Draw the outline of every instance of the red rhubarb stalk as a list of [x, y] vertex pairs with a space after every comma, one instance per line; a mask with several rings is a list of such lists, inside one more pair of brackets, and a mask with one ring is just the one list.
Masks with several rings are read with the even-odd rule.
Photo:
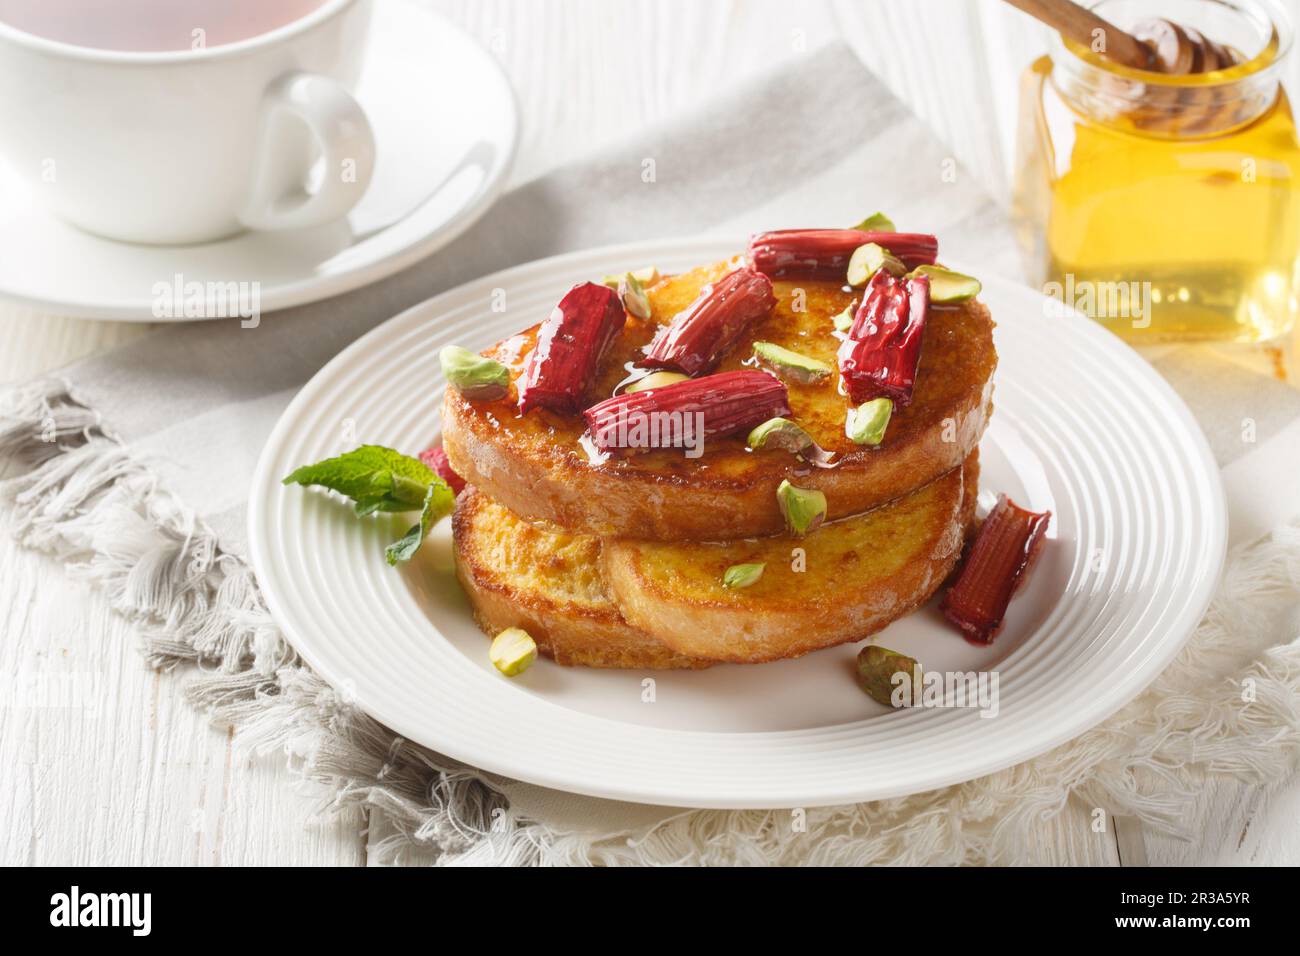
[[704, 287], [699, 296], [667, 325], [660, 328], [648, 347], [642, 364], [648, 367], [677, 369], [689, 376], [709, 371], [733, 348], [744, 333], [754, 322], [770, 314], [776, 303], [771, 282], [766, 276], [747, 268], [741, 268]]
[[768, 373], [753, 368], [714, 374], [637, 392], [620, 394], [592, 406], [584, 412], [592, 442], [601, 452], [659, 447], [697, 446], [705, 439], [746, 431], [769, 419], [790, 415], [786, 385]]
[[561, 413], [576, 413], [581, 409], [584, 397], [598, 370], [600, 360], [625, 323], [626, 315], [616, 292], [605, 286], [587, 282], [575, 286], [566, 294], [539, 328], [535, 347], [529, 356], [519, 380], [519, 408], [522, 413], [536, 406], [545, 407]]
[[458, 495], [465, 486], [466, 482], [451, 466], [445, 450], [440, 446], [433, 446], [420, 453], [418, 459], [431, 469], [435, 474], [444, 479], [451, 488], [454, 494]]
[[864, 292], [862, 303], [837, 354], [842, 379], [852, 401], [857, 404], [879, 397], [888, 397], [900, 408], [911, 403], [929, 303], [929, 279], [923, 276], [908, 279], [894, 277], [882, 268], [870, 280]]
[[1050, 518], [1051, 512], [1035, 513], [1019, 507], [1003, 494], [984, 522], [956, 582], [941, 602], [940, 609], [971, 643], [989, 644], [1000, 630], [1010, 600], [1029, 572], [1041, 547]]
[[938, 244], [934, 235], [843, 229], [794, 229], [762, 233], [752, 236], [748, 251], [748, 257], [754, 269], [774, 278], [802, 278], [841, 281], [845, 279], [849, 261], [855, 249], [867, 243], [876, 243], [901, 260], [909, 270], [923, 264], [932, 264], [936, 261]]

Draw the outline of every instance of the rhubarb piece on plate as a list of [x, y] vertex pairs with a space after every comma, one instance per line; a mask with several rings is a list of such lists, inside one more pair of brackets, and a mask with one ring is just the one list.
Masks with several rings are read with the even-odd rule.
[[1003, 494], [984, 522], [954, 585], [941, 602], [940, 609], [971, 643], [989, 644], [1000, 630], [1010, 600], [1029, 572], [1040, 549], [1052, 512], [1035, 513], [1019, 507]]
[[747, 268], [741, 268], [704, 287], [698, 297], [666, 326], [661, 327], [648, 347], [642, 364], [649, 367], [675, 369], [690, 376], [711, 370], [734, 346], [750, 325], [770, 314], [776, 303], [771, 282], [766, 276]]
[[445, 481], [457, 495], [462, 491], [466, 484], [463, 478], [454, 471], [443, 448], [439, 445], [428, 448], [419, 454], [419, 460]]
[[587, 282], [575, 286], [566, 294], [539, 328], [535, 347], [529, 356], [519, 380], [519, 408], [522, 413], [538, 405], [561, 413], [575, 413], [581, 410], [586, 392], [597, 373], [600, 360], [627, 320], [617, 292], [605, 286]]
[[592, 444], [602, 452], [610, 453], [625, 449], [645, 449], [661, 447], [702, 447], [703, 440], [748, 430], [769, 419], [786, 416], [790, 414], [786, 385], [763, 370], [745, 369], [714, 374], [632, 393], [622, 393], [586, 409], [584, 413]]
[[774, 278], [802, 278], [838, 281], [845, 280], [850, 260], [855, 250], [866, 244], [875, 243], [903, 262], [908, 269], [936, 262], [938, 243], [934, 235], [846, 229], [795, 229], [761, 233], [752, 237], [748, 250], [748, 258], [755, 270]]
[[900, 408], [911, 403], [929, 302], [929, 281], [926, 277], [897, 278], [882, 268], [872, 277], [865, 290], [863, 299], [837, 355], [842, 381], [853, 403], [858, 405], [879, 397], [889, 398]]

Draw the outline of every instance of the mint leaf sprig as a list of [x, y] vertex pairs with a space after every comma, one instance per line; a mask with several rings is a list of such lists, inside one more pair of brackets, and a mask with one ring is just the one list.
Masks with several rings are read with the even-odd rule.
[[295, 484], [327, 488], [352, 499], [356, 515], [363, 516], [378, 512], [421, 512], [420, 520], [403, 537], [386, 548], [385, 555], [390, 566], [410, 560], [422, 544], [430, 528], [454, 509], [455, 494], [448, 484], [421, 461], [386, 447], [375, 445], [364, 445], [342, 455], [298, 468], [282, 480], [283, 485]]

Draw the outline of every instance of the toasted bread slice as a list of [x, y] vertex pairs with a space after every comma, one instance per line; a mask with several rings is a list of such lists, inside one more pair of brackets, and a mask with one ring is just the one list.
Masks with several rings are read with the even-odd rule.
[[[752, 663], [795, 657], [818, 649], [867, 637], [920, 605], [934, 593], [957, 562], [974, 512], [978, 481], [977, 454], [971, 460], [912, 493], [872, 511], [825, 525], [803, 538], [784, 536], [719, 543], [668, 543], [627, 540], [607, 540], [600, 554], [605, 577], [624, 618], [680, 653], [713, 660]], [[764, 562], [765, 569], [757, 582], [740, 590], [723, 587], [724, 572], [731, 565]]]
[[[869, 513], [827, 525], [803, 539], [773, 538], [718, 544], [676, 545], [612, 540], [547, 531], [521, 519], [471, 487], [459, 496], [453, 523], [458, 576], [468, 594], [480, 627], [491, 636], [512, 625], [526, 628], [546, 655], [562, 664], [634, 669], [701, 668], [716, 660], [754, 662], [797, 656], [820, 647], [865, 638], [929, 598], [951, 570], [973, 518], [978, 477], [977, 454], [966, 464], [899, 501]], [[769, 562], [762, 579], [746, 590], [728, 591], [719, 586], [726, 566], [757, 560]], [[805, 572], [791, 569], [793, 547], [805, 549]], [[629, 595], [625, 613], [613, 595], [615, 591]]]
[[632, 669], [703, 668], [712, 663], [682, 656], [651, 636], [625, 622], [608, 593], [598, 568], [601, 543], [597, 538], [546, 532], [520, 519], [471, 487], [459, 495], [453, 521], [457, 575], [470, 599], [479, 625], [490, 637], [510, 626], [524, 627], [535, 640], [541, 652], [561, 664]]
[[[743, 434], [709, 441], [702, 457], [689, 460], [680, 449], [662, 449], [593, 463], [579, 442], [586, 427], [582, 417], [537, 409], [519, 415], [514, 387], [502, 401], [471, 403], [449, 388], [445, 399], [443, 443], [453, 467], [472, 484], [520, 516], [582, 533], [672, 541], [731, 538], [779, 533], [784, 527], [774, 493], [782, 479], [826, 493], [830, 519], [856, 514], [906, 494], [960, 465], [977, 445], [991, 411], [992, 376], [996, 363], [990, 314], [978, 301], [930, 310], [912, 404], [896, 411], [879, 448], [855, 446], [843, 433], [848, 401], [838, 390], [838, 376], [816, 385], [787, 381], [792, 415], [822, 447], [840, 454], [837, 468], [812, 468], [785, 451], [749, 452]], [[833, 365], [839, 344], [831, 320], [855, 298], [834, 282], [774, 282], [778, 303], [770, 317], [756, 324], [718, 368], [724, 372], [751, 361], [753, 341], [770, 341]], [[612, 346], [588, 397], [590, 403], [611, 396], [656, 329], [696, 298], [702, 286], [724, 274], [729, 263], [719, 263], [661, 280], [648, 290], [652, 312], [650, 322], [631, 318]], [[485, 351], [518, 375], [536, 337], [536, 326]]]

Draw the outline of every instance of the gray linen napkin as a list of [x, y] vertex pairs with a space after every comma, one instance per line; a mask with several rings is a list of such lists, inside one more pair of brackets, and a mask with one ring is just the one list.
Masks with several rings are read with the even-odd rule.
[[[108, 431], [128, 445], [191, 510], [216, 531], [225, 551], [244, 553], [246, 494], [262, 443], [296, 390], [350, 341], [411, 305], [478, 276], [545, 256], [615, 242], [726, 231], [850, 223], [880, 208], [907, 227], [938, 233], [946, 256], [979, 260], [987, 270], [1011, 274], [1016, 266], [1006, 220], [923, 127], [843, 45], [832, 45], [705, 105], [693, 114], [643, 130], [634, 140], [512, 190], [460, 239], [398, 275], [335, 299], [266, 315], [256, 328], [244, 329], [233, 319], [175, 327], [73, 365], [61, 373], [79, 399], [99, 413]], [[654, 159], [655, 182], [642, 182], [643, 160]]]

